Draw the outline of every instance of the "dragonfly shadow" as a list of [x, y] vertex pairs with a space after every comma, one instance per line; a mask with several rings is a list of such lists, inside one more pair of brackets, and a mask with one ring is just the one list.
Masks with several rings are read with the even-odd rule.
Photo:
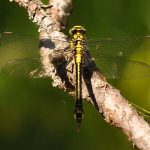
[[41, 39], [39, 44], [39, 48], [43, 47], [46, 48], [54, 49], [55, 47], [54, 41], [53, 43], [50, 39]]
[[[65, 84], [66, 89], [74, 89], [73, 85], [71, 84], [67, 75], [67, 69], [66, 71], [67, 66], [67, 62], [68, 63], [65, 58], [63, 54], [61, 52], [61, 58], [60, 55], [57, 51], [55, 55], [54, 54], [49, 56], [49, 58], [55, 67], [57, 76], [59, 76], [63, 84], [64, 82]], [[49, 39], [42, 39], [41, 41], [40, 39], [39, 48], [45, 47], [43, 48], [54, 49], [55, 47], [55, 43]], [[55, 51], [54, 52], [55, 54]]]
[[67, 75], [67, 68], [66, 70], [67, 65], [67, 61], [66, 60], [63, 64], [57, 65], [54, 64], [56, 69], [57, 74], [61, 79], [62, 82], [66, 84], [65, 85], [66, 89], [73, 90], [74, 90], [74, 86], [71, 84]]
[[95, 70], [96, 66], [94, 62], [92, 61], [88, 66], [84, 66], [83, 69], [83, 78], [88, 91], [90, 97], [96, 109], [99, 110], [98, 104], [97, 104], [95, 96], [93, 90], [91, 80], [92, 74], [93, 76], [93, 71]]

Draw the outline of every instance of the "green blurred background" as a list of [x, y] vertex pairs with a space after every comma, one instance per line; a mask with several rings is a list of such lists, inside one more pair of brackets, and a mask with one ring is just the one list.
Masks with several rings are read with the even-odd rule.
[[[80, 133], [76, 133], [76, 124], [73, 118], [74, 99], [67, 94], [56, 88], [52, 87], [50, 79], [30, 79], [22, 77], [15, 77], [2, 73], [0, 73], [0, 144], [0, 149], [5, 150], [13, 149], [24, 150], [60, 150], [79, 150], [83, 149], [90, 150], [132, 150], [133, 148], [132, 144], [128, 142], [127, 138], [120, 130], [108, 125], [96, 111], [92, 105], [84, 103], [84, 109], [85, 115]], [[150, 32], [150, 1], [146, 0], [114, 0], [116, 1], [108, 0], [103, 1], [95, 0], [88, 0], [84, 1], [76, 0], [74, 3], [74, 11], [70, 17], [68, 26], [65, 32], [67, 33], [69, 28], [77, 24], [84, 25], [88, 32], [88, 38], [105, 37], [124, 37], [144, 35], [148, 35]], [[18, 58], [33, 57], [39, 56], [38, 51], [38, 40], [32, 41], [32, 35], [37, 35], [37, 28], [28, 18], [27, 12], [14, 3], [11, 3], [7, 0], [0, 0], [0, 32], [9, 31], [15, 32], [21, 36], [6, 40], [0, 43], [0, 67], [2, 67], [7, 61]], [[145, 108], [150, 110], [150, 96], [149, 92], [150, 88], [150, 78], [141, 78], [143, 79], [127, 80], [110, 80], [110, 83], [121, 91], [122, 95], [133, 102]], [[136, 48], [141, 50], [134, 53], [134, 57], [140, 56], [144, 61], [146, 63], [150, 64], [150, 51], [149, 53], [150, 43], [144, 41]], [[124, 68], [126, 74], [131, 68]], [[145, 54], [142, 50], [142, 49], [146, 49], [148, 53]], [[26, 39], [21, 35], [26, 35]]]

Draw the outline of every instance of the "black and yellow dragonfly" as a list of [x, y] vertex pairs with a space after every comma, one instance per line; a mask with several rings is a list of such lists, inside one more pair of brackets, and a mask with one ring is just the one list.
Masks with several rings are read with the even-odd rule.
[[[140, 51], [148, 57], [150, 57], [150, 54], [148, 55], [149, 50], [148, 45], [150, 46], [150, 36], [144, 36], [132, 38], [116, 38], [94, 39], [86, 41], [86, 37], [85, 34], [86, 30], [81, 26], [74, 26], [70, 31], [71, 38], [70, 41], [70, 48], [72, 51], [74, 58], [73, 62], [74, 62], [75, 87], [76, 98], [75, 111], [74, 115], [79, 127], [83, 117], [82, 94], [82, 69], [84, 62], [84, 52], [89, 48], [91, 54], [94, 58], [98, 67], [99, 67], [102, 73], [106, 78], [117, 79], [134, 79], [141, 78], [150, 77], [150, 65], [144, 62], [144, 60], [138, 56], [134, 58], [135, 54]], [[9, 50], [10, 53], [15, 53], [14, 55], [21, 58], [19, 59], [13, 59], [12, 61], [8, 61], [2, 68], [2, 72], [17, 76], [21, 75], [24, 76], [28, 76], [37, 78], [46, 76], [39, 57], [34, 57], [36, 55], [38, 56], [38, 50], [37, 46], [38, 42], [38, 39], [27, 36], [18, 35], [13, 33], [5, 32], [0, 35], [0, 50]], [[130, 71], [128, 73], [124, 72], [124, 68], [130, 68]], [[24, 57], [30, 57], [33, 56], [32, 58], [22, 58]], [[148, 46], [143, 47], [144, 43]]]
[[83, 116], [82, 95], [82, 67], [84, 59], [84, 53], [86, 49], [86, 39], [85, 34], [86, 30], [81, 26], [74, 26], [70, 31], [71, 38], [70, 42], [70, 46], [73, 53], [74, 64], [75, 80], [75, 95], [76, 99], [74, 115], [76, 120], [78, 124], [79, 127], [82, 120]]

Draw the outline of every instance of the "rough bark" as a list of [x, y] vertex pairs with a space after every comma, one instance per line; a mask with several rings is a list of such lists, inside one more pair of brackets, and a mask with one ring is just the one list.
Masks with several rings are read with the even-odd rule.
[[[69, 44], [67, 38], [61, 31], [66, 25], [68, 17], [72, 7], [72, 3], [71, 0], [54, 0], [50, 1], [50, 5], [44, 5], [41, 1], [37, 0], [10, 0], [16, 2], [27, 9], [29, 14], [29, 18], [39, 26], [40, 38], [41, 39], [40, 44], [41, 50], [40, 48], [41, 59], [43, 66], [44, 73], [43, 71], [39, 76], [47, 76], [53, 78], [53, 85], [68, 91], [73, 91], [74, 87], [73, 67], [72, 58], [72, 54], [69, 48]], [[121, 96], [120, 92], [110, 85], [101, 74], [97, 69], [95, 65], [88, 52], [85, 55], [85, 64], [83, 68], [83, 83], [82, 87], [83, 89], [83, 98], [88, 101], [92, 103], [99, 112], [103, 114], [105, 120], [112, 125], [122, 129], [123, 132], [127, 135], [129, 140], [137, 147], [142, 150], [150, 150], [150, 127], [148, 123], [144, 120], [142, 116], [139, 116], [135, 109], [130, 105], [126, 99]]]

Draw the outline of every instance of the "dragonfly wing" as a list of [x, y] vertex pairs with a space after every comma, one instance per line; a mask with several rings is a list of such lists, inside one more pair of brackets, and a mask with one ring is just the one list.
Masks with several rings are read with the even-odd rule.
[[0, 33], [0, 46], [2, 46], [10, 44], [10, 43], [15, 44], [15, 42], [18, 43], [20, 43], [20, 45], [22, 44], [26, 45], [24, 44], [28, 44], [30, 43], [31, 45], [31, 41], [36, 42], [38, 44], [39, 41], [38, 36], [38, 35], [21, 34], [20, 33], [8, 32], [2, 32], [4, 33]]
[[[56, 40], [62, 44], [62, 42], [65, 44], [64, 40], [62, 41], [60, 39], [55, 39], [51, 40], [46, 38], [45, 39], [40, 41], [40, 44], [39, 41], [38, 36], [35, 36], [15, 33], [9, 32], [2, 32], [4, 33], [0, 33], [0, 54], [4, 51], [8, 54], [13, 58], [14, 57], [22, 58], [26, 57], [26, 59], [17, 59], [7, 62], [3, 68], [3, 72], [17, 76], [21, 75], [22, 76], [29, 76], [29, 75], [33, 77], [44, 77], [46, 76], [43, 67], [40, 66], [40, 62], [39, 58], [27, 58], [30, 57], [35, 57], [38, 55], [39, 57], [39, 50], [38, 45], [40, 46], [53, 47], [51, 48], [55, 47], [53, 40]], [[58, 53], [62, 53], [62, 50], [58, 49], [58, 51], [56, 48], [56, 52]]]
[[95, 60], [97, 66], [105, 77], [107, 78], [114, 79], [128, 79], [128, 80], [132, 79], [149, 78], [150, 76], [150, 65], [147, 64], [143, 62], [139, 61], [131, 60], [127, 58], [129, 57], [118, 57], [102, 56], [104, 55], [100, 56], [102, 57], [98, 56], [97, 55], [98, 59], [96, 57]]
[[[123, 57], [130, 56], [139, 50], [141, 49], [137, 49], [145, 42], [150, 44], [150, 36], [137, 36], [139, 37], [127, 38], [106, 38], [96, 39], [88, 40], [88, 46], [91, 52], [94, 53], [99, 54], [99, 53], [104, 55], [115, 56], [119, 56]], [[146, 50], [147, 49], [142, 49], [142, 51]]]
[[43, 69], [39, 58], [26, 58], [22, 59], [16, 59], [8, 62], [3, 66], [2, 71], [4, 73], [9, 75], [18, 76], [16, 77], [21, 76], [28, 77], [39, 78], [44, 77], [44, 69]]
[[[105, 39], [101, 39], [89, 40], [88, 44], [89, 46], [90, 53], [94, 56], [96, 63], [98, 67], [106, 77], [116, 79], [116, 78], [131, 79], [138, 78], [149, 77], [150, 71], [150, 66], [142, 62], [138, 61], [136, 61], [128, 60], [131, 55], [134, 54], [138, 47], [144, 42], [150, 42], [150, 37], [148, 36], [144, 36], [146, 37], [140, 37], [124, 39], [113, 39], [109, 38]], [[26, 57], [36, 56], [38, 49], [39, 40], [38, 40], [37, 36], [22, 35], [11, 33], [6, 32], [2, 34], [0, 34], [0, 50], [8, 50], [13, 52], [12, 55], [16, 51], [23, 52], [21, 56]], [[40, 66], [40, 62], [39, 59], [35, 59], [31, 58], [33, 59], [19, 59], [12, 61], [8, 62], [3, 68], [3, 71], [8, 73], [10, 74], [14, 74], [18, 75], [21, 74], [25, 76], [29, 76], [29, 74], [32, 76], [43, 76], [44, 74], [42, 67], [38, 68], [40, 69], [34, 70]], [[124, 68], [130, 68], [130, 72], [129, 70], [128, 73], [124, 73]], [[35, 66], [35, 68], [33, 64], [37, 64]], [[16, 70], [20, 70], [20, 72], [18, 71], [14, 71]], [[17, 74], [14, 72], [18, 72]], [[20, 57], [20, 53], [19, 56], [17, 57]]]
[[11, 59], [13, 59], [13, 57], [19, 57], [17, 58], [28, 57], [26, 58], [31, 57], [36, 57], [38, 56], [38, 52], [39, 48], [38, 49], [39, 41], [38, 36], [19, 34], [20, 33], [7, 32], [3, 32], [5, 33], [0, 33], [0, 54], [2, 55], [7, 54], [11, 55]]
[[[136, 53], [140, 48], [139, 48], [143, 42], [149, 42], [150, 45], [150, 37], [146, 36], [148, 37], [142, 37], [123, 39], [103, 39], [95, 41], [95, 44], [93, 40], [89, 42], [89, 49], [92, 56], [95, 59], [97, 66], [101, 71], [104, 75], [105, 77], [113, 79], [118, 79], [116, 78], [125, 79], [134, 79], [141, 78], [150, 77], [150, 65], [147, 64], [143, 62], [136, 60], [130, 60], [130, 59], [134, 53]], [[143, 54], [144, 51], [148, 51], [148, 49], [142, 49], [141, 50]]]

